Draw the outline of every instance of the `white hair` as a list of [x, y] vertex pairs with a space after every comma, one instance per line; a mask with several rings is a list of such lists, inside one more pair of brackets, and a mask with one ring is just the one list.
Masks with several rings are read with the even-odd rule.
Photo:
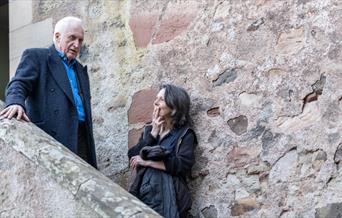
[[55, 35], [58, 31], [60, 34], [64, 34], [65, 31], [69, 25], [77, 25], [82, 27], [82, 20], [76, 17], [69, 16], [61, 19], [57, 22], [54, 29], [53, 40], [54, 44], [56, 44], [56, 39]]

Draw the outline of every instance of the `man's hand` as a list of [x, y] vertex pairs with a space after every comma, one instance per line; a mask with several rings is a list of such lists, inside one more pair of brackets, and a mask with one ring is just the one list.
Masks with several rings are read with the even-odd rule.
[[30, 121], [24, 110], [22, 106], [15, 104], [7, 107], [0, 112], [0, 119], [2, 119], [6, 118], [10, 119], [15, 116], [17, 120], [21, 120], [29, 122]]

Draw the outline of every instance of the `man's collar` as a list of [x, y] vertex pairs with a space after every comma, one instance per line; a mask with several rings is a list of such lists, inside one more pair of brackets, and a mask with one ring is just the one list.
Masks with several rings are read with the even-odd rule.
[[75, 65], [76, 61], [76, 59], [74, 59], [69, 62], [65, 54], [57, 49], [56, 50], [58, 54], [60, 58], [61, 57], [64, 63], [65, 62], [68, 66], [72, 66]]

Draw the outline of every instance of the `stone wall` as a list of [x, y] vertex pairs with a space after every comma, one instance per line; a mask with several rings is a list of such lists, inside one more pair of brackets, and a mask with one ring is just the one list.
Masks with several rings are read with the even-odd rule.
[[[173, 83], [183, 86], [189, 91], [193, 103], [192, 114], [199, 140], [199, 145], [196, 151], [197, 162], [193, 170], [190, 185], [193, 192], [194, 202], [192, 213], [195, 217], [333, 217], [338, 215], [342, 200], [341, 187], [341, 131], [342, 67], [340, 63], [342, 42], [342, 5], [340, 0], [290, 0], [286, 1], [268, 0], [172, 0], [70, 1], [39, 0], [31, 2], [32, 12], [29, 26], [48, 24], [50, 28], [61, 17], [71, 14], [82, 17], [86, 27], [86, 37], [80, 60], [88, 65], [90, 71], [92, 99], [96, 143], [100, 170], [107, 176], [125, 187], [128, 175], [127, 146], [133, 144], [145, 122], [150, 119], [149, 109], [156, 89], [161, 83]], [[12, 8], [10, 18], [19, 12]]]
[[[14, 120], [0, 120], [0, 185], [1, 189], [0, 194], [0, 217], [54, 217], [58, 218], [85, 217], [93, 218], [102, 217], [160, 217], [156, 213], [127, 192], [119, 186], [115, 184], [98, 171], [93, 168], [45, 133], [31, 123], [21, 122]], [[0, 109], [4, 106], [0, 100]]]

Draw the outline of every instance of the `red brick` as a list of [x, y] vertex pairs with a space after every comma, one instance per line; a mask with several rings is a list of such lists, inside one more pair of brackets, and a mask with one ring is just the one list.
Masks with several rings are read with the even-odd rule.
[[143, 130], [143, 128], [139, 128], [141, 129], [133, 129], [129, 130], [128, 137], [128, 148], [130, 148], [135, 145], [137, 144]]
[[155, 26], [158, 19], [158, 14], [156, 13], [140, 13], [138, 14], [131, 14], [131, 17], [129, 23], [133, 36], [136, 47], [138, 47], [142, 48], [147, 46], [151, 40], [152, 34]]
[[[131, 16], [129, 23], [130, 28], [133, 34], [133, 36], [136, 47], [142, 48], [146, 47], [152, 40], [152, 44], [157, 44], [169, 41], [176, 37], [184, 31], [194, 19], [196, 16], [198, 11], [196, 2], [187, 2], [169, 3], [163, 15], [160, 15], [163, 11], [161, 7], [164, 4], [155, 4], [156, 8], [145, 8], [144, 3], [138, 2], [134, 2], [132, 8], [130, 12]], [[159, 21], [159, 17], [163, 17], [161, 21]]]
[[128, 120], [129, 124], [144, 123], [150, 122], [152, 117], [153, 109], [153, 103], [157, 94], [157, 91], [153, 89], [144, 89], [146, 90], [141, 90], [135, 93], [133, 97], [131, 105], [128, 111]]
[[171, 40], [180, 34], [185, 30], [186, 30], [190, 23], [193, 21], [197, 14], [197, 5], [190, 3], [184, 2], [182, 3], [178, 3], [170, 4], [167, 8], [160, 24], [159, 30], [152, 41], [152, 44], [157, 44], [169, 41]]

